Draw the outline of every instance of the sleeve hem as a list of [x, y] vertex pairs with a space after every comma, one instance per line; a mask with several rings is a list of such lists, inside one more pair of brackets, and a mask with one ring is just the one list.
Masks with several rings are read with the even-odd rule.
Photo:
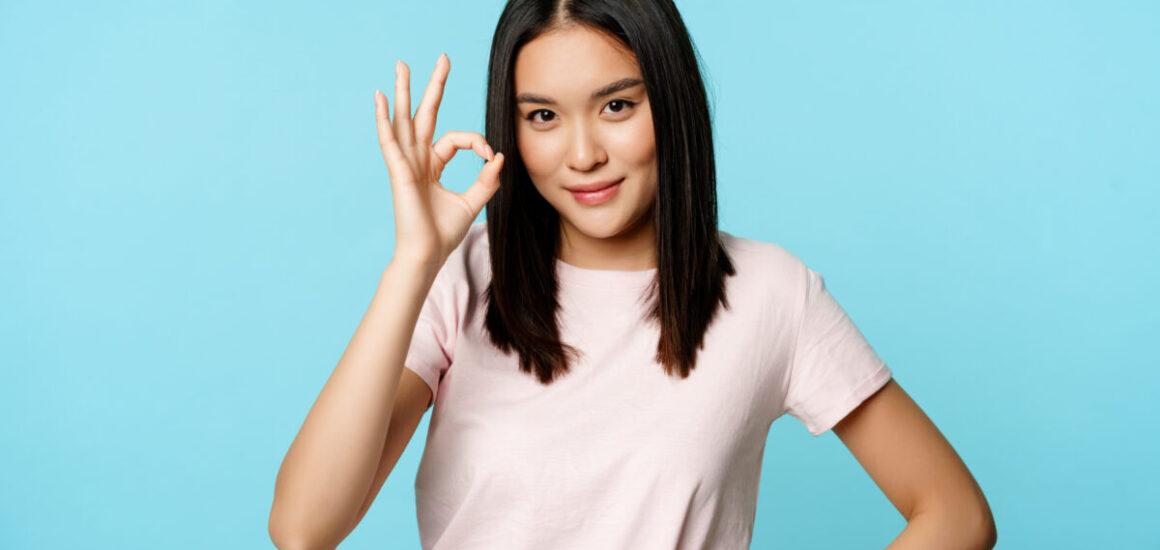
[[437, 394], [439, 381], [436, 374], [432, 374], [429, 370], [412, 367], [405, 363], [404, 368], [412, 371], [422, 378], [431, 389], [432, 395], [431, 401], [433, 407]]
[[819, 436], [829, 430], [869, 397], [886, 384], [893, 376], [890, 368], [883, 362], [872, 374], [860, 383], [843, 399], [823, 413], [817, 416], [811, 424], [806, 426], [813, 437]]

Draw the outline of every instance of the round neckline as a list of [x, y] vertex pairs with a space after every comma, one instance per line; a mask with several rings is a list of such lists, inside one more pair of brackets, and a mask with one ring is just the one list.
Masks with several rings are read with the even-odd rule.
[[624, 271], [614, 270], [602, 270], [583, 268], [567, 263], [557, 258], [555, 261], [557, 280], [562, 284], [595, 288], [607, 288], [638, 289], [649, 285], [653, 280], [657, 271], [656, 267], [643, 270]]

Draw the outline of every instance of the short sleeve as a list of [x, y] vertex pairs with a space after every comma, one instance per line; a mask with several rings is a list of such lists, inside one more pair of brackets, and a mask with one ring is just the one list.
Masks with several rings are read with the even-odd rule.
[[806, 266], [805, 298], [794, 351], [790, 365], [785, 404], [786, 412], [804, 424], [812, 435], [817, 436], [830, 429], [866, 399], [886, 384], [892, 376], [891, 370], [878, 355], [852, 320], [827, 289], [821, 275]]
[[461, 297], [466, 286], [465, 271], [461, 249], [447, 258], [434, 280], [421, 309], [403, 365], [419, 375], [432, 390], [432, 403], [437, 399], [439, 383], [454, 359], [454, 352], [459, 326]]

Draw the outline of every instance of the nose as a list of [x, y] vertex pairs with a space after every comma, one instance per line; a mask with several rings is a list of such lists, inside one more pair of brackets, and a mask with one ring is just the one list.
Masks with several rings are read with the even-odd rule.
[[571, 145], [567, 157], [567, 165], [572, 169], [579, 172], [590, 172], [607, 162], [607, 154], [597, 130], [586, 123], [576, 124]]

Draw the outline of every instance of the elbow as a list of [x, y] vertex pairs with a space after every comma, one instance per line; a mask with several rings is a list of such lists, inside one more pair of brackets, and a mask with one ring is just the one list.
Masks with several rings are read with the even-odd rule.
[[274, 546], [279, 550], [317, 550], [321, 549], [334, 548], [334, 546], [321, 544], [297, 533], [278, 532], [270, 530], [269, 535]]
[[273, 545], [279, 550], [310, 550], [333, 549], [336, 545], [320, 541], [317, 536], [312, 536], [308, 533], [291, 527], [300, 522], [287, 521], [272, 513], [268, 523], [268, 534]]
[[308, 548], [303, 539], [292, 534], [274, 530], [271, 523], [271, 527], [268, 531], [270, 539], [274, 546], [279, 550], [301, 550]]
[[976, 546], [979, 550], [990, 550], [994, 548], [997, 542], [997, 532], [994, 520], [989, 510], [984, 515], [978, 531], [981, 535], [980, 545]]
[[961, 504], [957, 506], [945, 506], [931, 509], [908, 518], [908, 522], [920, 518], [924, 522], [930, 524], [930, 535], [939, 537], [939, 547], [960, 550], [992, 550], [997, 543], [997, 530], [991, 511], [984, 501], [980, 506]]
[[991, 550], [997, 543], [997, 530], [992, 511], [986, 498], [982, 496], [980, 490], [979, 523], [980, 529], [983, 539], [979, 549]]
[[272, 513], [268, 522], [268, 534], [273, 545], [280, 550], [302, 550], [309, 547], [304, 539], [296, 534], [287, 531], [284, 527], [280, 527], [280, 523]]
[[971, 542], [969, 547], [973, 550], [990, 550], [994, 548], [997, 542], [997, 531], [993, 516], [988, 506], [984, 503], [978, 512], [966, 516], [969, 520], [962, 523], [969, 528], [968, 538]]
[[279, 550], [310, 550], [322, 547], [310, 545], [301, 539], [288, 539], [290, 540], [274, 541], [274, 546]]
[[291, 500], [287, 498], [288, 494], [277, 494], [271, 507], [267, 525], [268, 536], [275, 547], [281, 550], [335, 550], [355, 527], [358, 522], [343, 514], [334, 506], [318, 506], [318, 498]]
[[282, 537], [271, 535], [271, 540], [274, 546], [279, 550], [304, 550], [310, 547], [303, 543], [301, 539], [293, 539], [282, 536]]

